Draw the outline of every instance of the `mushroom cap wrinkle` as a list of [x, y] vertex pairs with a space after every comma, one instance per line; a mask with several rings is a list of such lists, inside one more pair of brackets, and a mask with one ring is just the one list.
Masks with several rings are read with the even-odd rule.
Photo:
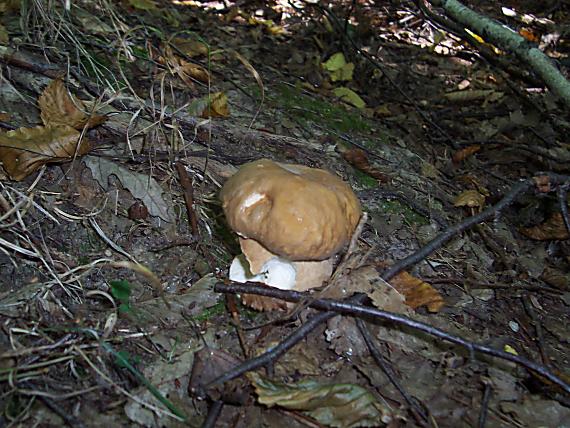
[[231, 228], [242, 237], [255, 240], [272, 253], [293, 261], [314, 260], [323, 260], [329, 258], [340, 250], [349, 240], [361, 216], [361, 205], [350, 187], [335, 175], [321, 169], [310, 168], [302, 165], [277, 163], [265, 158], [245, 165], [225, 183], [220, 195], [227, 220]]

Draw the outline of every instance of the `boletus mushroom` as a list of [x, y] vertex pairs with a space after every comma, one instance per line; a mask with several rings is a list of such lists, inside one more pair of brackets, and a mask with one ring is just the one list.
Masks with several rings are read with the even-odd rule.
[[[332, 274], [334, 257], [349, 241], [358, 223], [362, 213], [359, 201], [350, 187], [335, 175], [324, 170], [293, 164], [285, 164], [263, 159], [243, 165], [237, 173], [228, 179], [221, 191], [220, 197], [228, 224], [238, 235], [243, 254], [235, 258], [230, 268], [230, 279], [237, 282], [261, 282], [278, 288], [302, 291], [322, 285]], [[274, 300], [251, 295], [243, 299], [245, 303], [259, 310], [270, 310], [278, 307], [285, 308], [285, 303]]]

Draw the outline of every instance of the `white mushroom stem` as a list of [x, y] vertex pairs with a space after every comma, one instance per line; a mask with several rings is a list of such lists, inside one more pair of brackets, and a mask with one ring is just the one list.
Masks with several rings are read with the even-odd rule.
[[246, 256], [242, 254], [234, 258], [230, 267], [229, 276], [230, 280], [241, 283], [248, 282], [260, 282], [270, 286], [285, 290], [290, 290], [294, 288], [296, 281], [296, 271], [293, 263], [278, 257], [274, 257], [266, 261], [262, 266], [258, 274], [252, 274]]
[[293, 262], [270, 252], [254, 240], [240, 238], [240, 243], [243, 253], [235, 258], [230, 268], [230, 280], [243, 283], [248, 281], [261, 283], [281, 289], [303, 291], [320, 286], [331, 277], [333, 266], [333, 258], [320, 261], [299, 261]]

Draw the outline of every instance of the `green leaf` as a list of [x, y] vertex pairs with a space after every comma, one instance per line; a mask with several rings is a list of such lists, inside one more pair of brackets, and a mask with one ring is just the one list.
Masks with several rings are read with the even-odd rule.
[[344, 56], [343, 53], [339, 52], [334, 54], [324, 63], [323, 62], [323, 66], [327, 71], [332, 72], [336, 71], [342, 68], [347, 64]]
[[340, 98], [345, 102], [350, 104], [360, 109], [366, 107], [366, 103], [360, 97], [360, 96], [350, 89], [346, 87], [338, 87], [333, 90], [334, 95]]
[[347, 63], [342, 53], [336, 53], [329, 58], [323, 65], [324, 69], [329, 72], [332, 81], [348, 81], [352, 80], [354, 68], [355, 67], [353, 63]]
[[129, 282], [125, 280], [120, 280], [116, 281], [110, 281], [111, 288], [111, 292], [112, 296], [116, 299], [123, 305], [128, 306], [128, 303], [131, 292], [131, 286]]
[[303, 411], [323, 425], [335, 427], [364, 427], [384, 425], [391, 420], [391, 412], [366, 389], [354, 384], [321, 384], [315, 381], [308, 380], [292, 384], [274, 382], [252, 371], [248, 376], [255, 388], [260, 403], [270, 407], [276, 405], [289, 409]]

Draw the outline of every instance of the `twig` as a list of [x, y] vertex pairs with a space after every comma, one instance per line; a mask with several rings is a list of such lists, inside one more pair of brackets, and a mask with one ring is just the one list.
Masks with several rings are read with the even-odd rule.
[[208, 410], [208, 413], [206, 418], [200, 428], [214, 428], [224, 405], [223, 401], [216, 400], [212, 402]]
[[535, 330], [536, 336], [536, 344], [539, 350], [541, 356], [542, 362], [545, 366], [550, 366], [550, 361], [547, 355], [546, 350], [544, 344], [544, 335], [541, 322], [537, 315], [535, 311], [528, 295], [522, 295], [522, 302], [525, 310], [531, 319], [533, 325]]
[[[389, 321], [407, 326], [411, 328], [462, 346], [469, 350], [472, 357], [477, 352], [500, 358], [520, 365], [551, 381], [570, 394], [570, 385], [552, 373], [549, 369], [544, 366], [516, 355], [473, 342], [451, 334], [437, 328], [401, 315], [361, 305], [366, 297], [362, 295], [357, 295], [347, 300], [341, 301], [329, 299], [317, 299], [310, 302], [310, 306], [314, 308], [328, 311], [315, 316], [288, 337], [286, 341], [303, 329], [304, 334], [309, 321], [314, 323], [319, 316], [328, 315], [330, 317], [323, 317], [322, 323], [338, 313], [354, 316], [365, 317], [371, 317]], [[256, 294], [295, 302], [305, 298], [307, 293], [303, 293], [266, 287], [251, 283], [239, 284], [229, 284], [217, 283], [213, 289], [218, 292], [245, 293]], [[258, 364], [224, 380], [230, 380], [250, 370], [260, 367], [269, 361], [264, 360], [263, 364]], [[259, 360], [274, 352], [279, 346], [255, 359]], [[249, 360], [236, 368], [239, 369], [255, 360]], [[277, 353], [277, 357], [283, 353]], [[288, 347], [292, 347], [294, 343]]]
[[373, 341], [373, 339], [364, 321], [360, 319], [356, 319], [356, 323], [367, 345], [372, 356], [377, 364], [382, 370], [391, 383], [395, 386], [410, 407], [411, 412], [418, 424], [426, 427], [428, 418], [424, 411], [419, 407], [413, 397], [410, 396], [400, 383], [384, 358], [380, 353]]
[[193, 188], [192, 183], [184, 166], [181, 162], [176, 162], [176, 168], [179, 175], [181, 185], [183, 189], [186, 206], [187, 211], [188, 219], [190, 223], [192, 234], [196, 238], [199, 234], [197, 218], [195, 211], [193, 207]]
[[569, 186], [570, 188], [570, 183], [566, 183], [560, 186], [559, 186], [557, 194], [560, 206], [561, 213], [568, 233], [570, 233], [570, 219], [567, 201], [567, 195]]
[[495, 217], [502, 210], [514, 202], [519, 195], [527, 191], [535, 185], [533, 179], [527, 179], [514, 185], [509, 193], [504, 196], [497, 204], [486, 209], [480, 213], [470, 217], [458, 224], [450, 227], [435, 238], [419, 250], [404, 259], [399, 261], [386, 270], [382, 275], [384, 279], [391, 278], [404, 269], [419, 262], [424, 259], [430, 254], [441, 247], [450, 239], [477, 224]]
[[484, 380], [484, 390], [482, 402], [478, 422], [478, 428], [485, 428], [488, 412], [488, 407], [491, 396], [492, 391], [491, 384], [488, 380]]
[[67, 425], [72, 428], [83, 428], [86, 426], [79, 419], [74, 416], [64, 409], [57, 405], [54, 401], [47, 397], [43, 396], [38, 396], [38, 399], [47, 407], [52, 411], [62, 418]]
[[284, 354], [299, 342], [319, 325], [338, 314], [329, 311], [317, 314], [311, 318], [295, 331], [291, 334], [275, 347], [259, 356], [246, 361], [236, 366], [203, 387], [206, 389], [216, 386], [240, 376], [245, 373], [266, 365], [270, 364]]

